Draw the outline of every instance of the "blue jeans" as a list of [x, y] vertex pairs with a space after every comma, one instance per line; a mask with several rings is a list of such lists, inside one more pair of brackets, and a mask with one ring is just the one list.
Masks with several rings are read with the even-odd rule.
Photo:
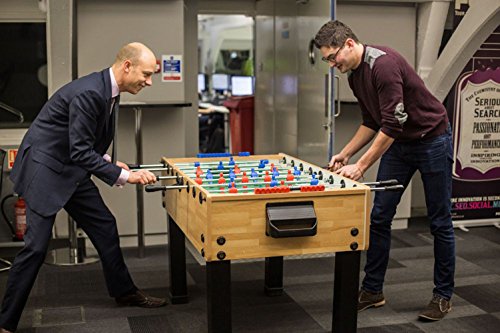
[[[451, 193], [452, 151], [451, 130], [448, 126], [447, 133], [430, 139], [408, 142], [394, 142], [388, 150], [382, 156], [377, 176], [378, 180], [396, 179], [406, 188], [416, 170], [420, 171], [423, 183], [431, 233], [434, 237], [434, 288], [433, 293], [449, 300], [452, 296], [454, 285], [455, 257], [455, 241], [451, 215]], [[384, 279], [387, 268], [391, 243], [391, 224], [402, 195], [403, 191], [375, 192], [374, 204], [371, 214], [370, 237], [370, 244], [367, 253], [367, 261], [364, 269], [366, 274], [362, 284], [364, 290], [372, 292], [380, 292], [383, 288]]]

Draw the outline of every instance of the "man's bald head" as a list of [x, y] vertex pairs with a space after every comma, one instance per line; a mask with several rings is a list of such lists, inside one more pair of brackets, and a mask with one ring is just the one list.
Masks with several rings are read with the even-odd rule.
[[143, 44], [138, 42], [133, 42], [123, 46], [119, 51], [116, 56], [114, 64], [119, 64], [127, 60], [131, 61], [132, 64], [137, 64], [139, 60], [143, 57], [151, 58], [155, 58], [153, 52], [147, 47]]

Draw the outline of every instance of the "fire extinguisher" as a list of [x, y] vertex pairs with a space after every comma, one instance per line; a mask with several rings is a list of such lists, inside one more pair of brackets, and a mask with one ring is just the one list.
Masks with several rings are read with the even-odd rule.
[[15, 238], [19, 240], [22, 240], [24, 236], [26, 229], [27, 224], [26, 223], [26, 204], [23, 198], [19, 197], [14, 206], [15, 210], [14, 209], [15, 215], [14, 213], [15, 219], [14, 218], [15, 226]]
[[[26, 230], [26, 204], [24, 198], [18, 197], [14, 194], [11, 194], [5, 197], [4, 197], [1, 203], [1, 208], [2, 214], [10, 229], [13, 235], [13, 240], [23, 240], [24, 235]], [[17, 199], [14, 205], [14, 222], [8, 219], [5, 208], [5, 204], [9, 198], [14, 198], [17, 197]]]

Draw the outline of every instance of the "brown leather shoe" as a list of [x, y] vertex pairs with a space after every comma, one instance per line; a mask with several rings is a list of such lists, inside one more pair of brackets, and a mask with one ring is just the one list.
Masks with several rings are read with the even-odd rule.
[[143, 291], [138, 290], [133, 293], [114, 298], [118, 304], [124, 306], [136, 306], [146, 308], [155, 308], [165, 306], [167, 303], [166, 299], [162, 298], [158, 298], [146, 295]]
[[359, 293], [358, 294], [358, 307], [357, 305], [358, 312], [360, 312], [369, 308], [375, 307], [379, 307], [385, 305], [385, 298], [382, 292], [374, 293], [360, 289]]
[[443, 319], [446, 315], [446, 314], [450, 312], [452, 307], [451, 301], [444, 298], [438, 295], [433, 295], [432, 299], [428, 305], [419, 315], [419, 319], [423, 321], [437, 321]]

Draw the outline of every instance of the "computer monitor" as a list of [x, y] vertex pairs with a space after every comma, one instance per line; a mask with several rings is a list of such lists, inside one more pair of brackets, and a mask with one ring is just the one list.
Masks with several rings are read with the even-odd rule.
[[229, 90], [229, 75], [225, 74], [213, 74], [212, 77], [212, 86], [213, 90], [218, 91], [225, 91]]
[[206, 75], [201, 73], [199, 74], [198, 75], [198, 91], [199, 93], [203, 93], [203, 92], [207, 91], [206, 82]]
[[240, 96], [253, 95], [254, 91], [253, 80], [253, 76], [232, 76], [231, 79], [231, 92], [233, 96]]

